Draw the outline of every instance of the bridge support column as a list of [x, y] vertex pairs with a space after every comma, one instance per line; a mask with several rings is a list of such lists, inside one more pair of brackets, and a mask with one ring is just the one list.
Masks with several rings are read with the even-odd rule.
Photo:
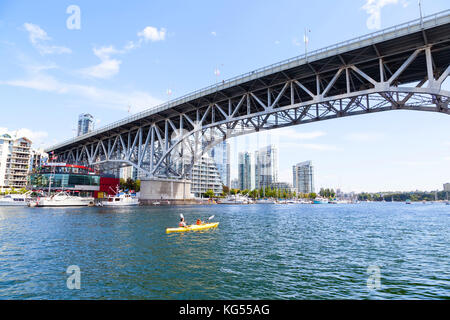
[[161, 204], [185, 204], [194, 203], [194, 197], [191, 193], [191, 180], [158, 179], [146, 179], [148, 180], [141, 179], [140, 196], [139, 201], [145, 205], [149, 205], [158, 202]]

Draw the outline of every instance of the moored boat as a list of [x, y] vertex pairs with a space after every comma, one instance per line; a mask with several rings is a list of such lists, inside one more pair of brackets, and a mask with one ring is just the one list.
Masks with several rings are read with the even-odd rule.
[[321, 198], [317, 198], [315, 199], [314, 199], [313, 203], [316, 204], [325, 204], [329, 203], [328, 200], [329, 199]]
[[277, 203], [276, 200], [270, 199], [258, 199], [257, 201], [256, 199], [256, 204], [275, 204]]
[[249, 203], [249, 199], [238, 194], [236, 195], [232, 195], [224, 199], [222, 199], [217, 203], [224, 204], [247, 204]]
[[94, 198], [90, 197], [73, 196], [65, 192], [60, 192], [55, 195], [37, 198], [36, 203], [36, 207], [58, 207], [79, 206], [88, 206], [94, 204]]
[[0, 198], [0, 206], [26, 206], [30, 199], [27, 194], [10, 194], [6, 195], [2, 198]]
[[111, 196], [102, 201], [101, 204], [104, 206], [114, 206], [112, 207], [119, 206], [135, 206], [139, 205], [139, 200], [135, 197], [134, 197], [129, 194], [120, 194], [115, 196]]

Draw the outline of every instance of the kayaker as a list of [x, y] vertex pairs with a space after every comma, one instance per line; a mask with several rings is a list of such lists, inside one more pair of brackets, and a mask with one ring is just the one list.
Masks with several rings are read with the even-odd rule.
[[203, 224], [203, 222], [199, 219], [197, 219], [196, 224], [199, 225]]
[[185, 218], [181, 218], [179, 223], [179, 227], [187, 227], [186, 223], [184, 219]]

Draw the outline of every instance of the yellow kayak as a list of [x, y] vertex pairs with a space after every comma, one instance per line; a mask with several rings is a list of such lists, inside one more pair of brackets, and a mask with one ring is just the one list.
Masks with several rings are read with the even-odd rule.
[[189, 225], [186, 227], [168, 228], [166, 229], [166, 233], [178, 232], [195, 231], [208, 229], [217, 227], [219, 224], [219, 222], [214, 222], [216, 223], [208, 223], [200, 225]]

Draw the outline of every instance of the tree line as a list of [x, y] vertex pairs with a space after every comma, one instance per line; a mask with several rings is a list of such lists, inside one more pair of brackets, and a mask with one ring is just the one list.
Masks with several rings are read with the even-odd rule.
[[242, 190], [223, 186], [223, 190], [220, 196], [216, 196], [213, 190], [207, 190], [203, 195], [204, 197], [209, 198], [214, 198], [218, 197], [223, 198], [229, 195], [234, 195], [238, 194], [249, 197], [253, 199], [263, 198], [267, 198], [290, 199], [295, 198], [314, 199], [318, 196], [317, 193], [298, 193], [290, 189], [282, 188], [274, 188], [268, 187], [257, 189], [252, 190], [246, 189]]
[[399, 201], [403, 202], [407, 200], [416, 201], [434, 201], [437, 197], [437, 200], [447, 200], [447, 194], [445, 191], [433, 192], [417, 191], [412, 192], [403, 192], [381, 193], [382, 192], [374, 193], [365, 193], [365, 192], [358, 194], [358, 200], [363, 201], [384, 201], [382, 200], [389, 201]]
[[130, 178], [129, 178], [126, 180], [122, 178], [120, 178], [119, 185], [120, 190], [130, 190], [128, 191], [135, 190], [133, 191], [138, 192], [140, 191], [140, 187], [141, 181], [139, 180], [134, 180]]

